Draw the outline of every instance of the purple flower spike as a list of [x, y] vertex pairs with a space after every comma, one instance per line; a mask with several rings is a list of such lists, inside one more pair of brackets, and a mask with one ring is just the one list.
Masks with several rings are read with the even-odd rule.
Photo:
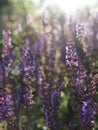
[[11, 42], [11, 34], [10, 30], [5, 31], [7, 30], [3, 30], [3, 46], [2, 59], [5, 70], [12, 64], [10, 64], [11, 54], [12, 45]]
[[72, 42], [68, 42], [66, 46], [66, 56], [65, 57], [66, 61], [66, 65], [70, 67], [74, 66], [78, 67], [79, 65], [79, 59], [77, 53], [76, 48], [74, 48], [74, 44]]
[[[68, 42], [66, 46], [66, 65], [68, 68], [69, 83], [69, 87], [70, 103], [74, 112], [75, 112], [77, 120], [79, 127], [78, 129], [91, 130], [92, 130], [93, 126], [92, 122], [95, 120], [96, 110], [95, 93], [96, 95], [96, 84], [98, 77], [98, 75], [96, 75], [92, 78], [91, 85], [87, 85], [86, 79], [87, 77], [87, 72], [84, 68], [78, 56], [76, 49], [73, 44], [72, 42]], [[76, 111], [76, 107], [77, 105], [77, 109]]]

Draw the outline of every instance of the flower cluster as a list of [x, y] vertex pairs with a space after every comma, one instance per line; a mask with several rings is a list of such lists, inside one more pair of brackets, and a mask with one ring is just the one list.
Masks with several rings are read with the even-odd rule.
[[[12, 118], [14, 114], [14, 106], [13, 108], [14, 104], [12, 90], [13, 90], [13, 86], [8, 76], [10, 72], [9, 69], [9, 68], [11, 64], [10, 65], [11, 61], [10, 63], [11, 57], [11, 47], [12, 49], [11, 41], [11, 36], [10, 36], [11, 34], [9, 30], [3, 30], [3, 46], [2, 57], [1, 61], [3, 62], [0, 62], [0, 119], [5, 120]], [[6, 74], [7, 72], [7, 76]]]
[[42, 92], [41, 97], [42, 101], [45, 114], [46, 123], [47, 127], [51, 129], [52, 130], [59, 130], [59, 123], [58, 116], [60, 101], [60, 96], [61, 90], [63, 86], [63, 83], [57, 86], [55, 87], [57, 88], [51, 89], [52, 85], [51, 87], [50, 84], [45, 82], [46, 81], [42, 81], [42, 85], [41, 87], [42, 91], [40, 92]]
[[11, 62], [10, 63], [11, 57], [11, 51], [12, 47], [11, 40], [11, 34], [10, 30], [3, 30], [3, 35], [2, 33], [3, 37], [3, 46], [2, 55], [2, 59], [3, 65], [5, 70], [9, 67]]
[[23, 48], [21, 56], [20, 72], [20, 86], [19, 90], [17, 90], [18, 101], [16, 102], [18, 102], [18, 106], [23, 105], [28, 105], [32, 104], [33, 94], [33, 84], [35, 80], [35, 76], [34, 74], [36, 65], [35, 67], [35, 55], [31, 53], [31, 51], [25, 48]]
[[72, 42], [68, 42], [66, 46], [66, 56], [65, 57], [66, 61], [66, 65], [70, 67], [74, 66], [78, 67], [79, 63], [77, 52], [75, 47], [74, 49], [74, 43]]
[[84, 23], [80, 24], [76, 24], [76, 38], [80, 43], [83, 49], [87, 56], [89, 53], [88, 54], [90, 47], [88, 43], [88, 37], [87, 39], [88, 35], [87, 37], [88, 33], [88, 28], [86, 24], [87, 23]]
[[[45, 26], [44, 33], [46, 34], [42, 35], [41, 40], [38, 41], [42, 44], [43, 43], [42, 47], [41, 45], [40, 51], [41, 53], [41, 48], [43, 49], [44, 48], [43, 52], [39, 55], [41, 55], [40, 60], [41, 62], [38, 67], [37, 78], [37, 85], [38, 83], [40, 90], [41, 88], [41, 97], [42, 103], [44, 110], [45, 119], [47, 128], [51, 129], [52, 130], [59, 130], [59, 120], [58, 115], [60, 102], [61, 92], [62, 88], [64, 84], [62, 82], [59, 77], [61, 76], [61, 75], [57, 73], [57, 68], [56, 50], [55, 37], [53, 31], [55, 30], [52, 30], [49, 32], [46, 31], [46, 25], [44, 17], [43, 17], [42, 21], [44, 28]], [[49, 26], [53, 26], [52, 24]], [[52, 29], [54, 28], [52, 27], [51, 27]], [[54, 78], [55, 77], [57, 78]]]
[[87, 26], [86, 28], [85, 24], [77, 24], [76, 27], [76, 38], [81, 41], [85, 41], [84, 40], [87, 35]]
[[86, 81], [87, 73], [87, 72], [83, 66], [80, 60], [76, 50], [73, 44], [73, 42], [68, 42], [66, 46], [66, 65], [68, 66], [69, 86], [68, 90], [69, 88], [70, 101], [70, 105], [71, 105], [74, 112], [75, 112], [78, 124], [78, 129], [80, 129], [91, 130], [93, 125], [92, 124], [95, 119], [96, 111], [96, 103], [95, 98], [96, 88], [96, 84], [95, 80], [96, 80], [98, 76], [96, 74], [93, 78], [91, 82], [91, 85], [88, 85]]
[[3, 84], [4, 80], [4, 73], [2, 69], [2, 66], [0, 64], [0, 119], [3, 118], [3, 104], [4, 94], [3, 96], [4, 90], [4, 82]]

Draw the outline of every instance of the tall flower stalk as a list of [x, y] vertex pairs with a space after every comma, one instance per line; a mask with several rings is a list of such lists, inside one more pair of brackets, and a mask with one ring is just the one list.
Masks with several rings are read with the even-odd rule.
[[10, 63], [11, 57], [11, 50], [12, 46], [11, 41], [11, 34], [10, 30], [3, 30], [3, 34], [2, 32], [3, 38], [3, 42], [2, 55], [2, 59], [0, 63], [0, 110], [1, 108], [0, 115], [0, 119], [3, 120], [7, 120], [11, 119], [14, 115], [14, 104], [12, 91], [13, 89], [12, 85], [13, 86], [11, 82], [9, 77], [10, 73], [10, 69], [11, 61]]
[[11, 57], [12, 55], [11, 54], [12, 50], [11, 52], [12, 47], [11, 38], [11, 31], [9, 30], [3, 30], [2, 34], [3, 36], [3, 43], [2, 56], [2, 60], [4, 69], [5, 69], [6, 71], [11, 64], [10, 60], [11, 62]]
[[[58, 59], [56, 57], [56, 38], [54, 33], [56, 28], [54, 26], [53, 21], [52, 21], [49, 23], [46, 18], [45, 19], [45, 15], [43, 18], [42, 16], [43, 32], [41, 39], [39, 39], [39, 43], [43, 44], [42, 45], [42, 47], [38, 49], [42, 52], [41, 54], [40, 64], [38, 66], [38, 83], [39, 87], [41, 90], [41, 95], [42, 105], [44, 109], [44, 114], [47, 128], [49, 128], [51, 130], [58, 130], [60, 129], [59, 122], [59, 107], [60, 103], [61, 91], [63, 87], [63, 80], [60, 80], [61, 73], [58, 73], [57, 67], [58, 69], [57, 63]], [[48, 33], [47, 28], [49, 26], [50, 26], [50, 30]], [[43, 47], [44, 48], [43, 53], [42, 51]], [[47, 23], [45, 22], [47, 21]]]
[[44, 80], [45, 76], [44, 78], [44, 73], [40, 71], [39, 74], [40, 81], [39, 84], [40, 82], [41, 91], [41, 95], [42, 103], [44, 110], [45, 114], [44, 112], [47, 127], [51, 129], [52, 130], [59, 130], [59, 120], [58, 116], [59, 110], [60, 101], [61, 93], [60, 95], [61, 91], [61, 90], [64, 84], [63, 83], [61, 84], [57, 83], [59, 84], [55, 87], [57, 88], [51, 89], [52, 86]]
[[95, 75], [91, 82], [91, 85], [88, 85], [86, 81], [87, 77], [87, 72], [81, 62], [78, 56], [77, 51], [73, 42], [68, 42], [66, 46], [66, 65], [68, 69], [69, 82], [69, 86], [68, 90], [70, 97], [70, 104], [72, 108], [76, 115], [78, 128], [80, 130], [92, 130], [93, 126], [93, 123], [95, 119], [96, 111], [96, 105], [95, 96], [96, 90], [95, 83], [96, 85], [95, 79], [98, 77], [96, 76]]
[[36, 65], [35, 67], [35, 61], [34, 56], [31, 52], [31, 51], [25, 48], [24, 47], [21, 54], [21, 58], [20, 71], [20, 87], [18, 91], [17, 89], [18, 102], [17, 100], [18, 106], [24, 105], [28, 105], [32, 104], [33, 100], [33, 85], [35, 76], [34, 74]]

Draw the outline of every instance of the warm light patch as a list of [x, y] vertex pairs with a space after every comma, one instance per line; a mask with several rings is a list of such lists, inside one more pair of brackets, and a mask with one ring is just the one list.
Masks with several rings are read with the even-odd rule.
[[[83, 8], [85, 6], [92, 6], [96, 4], [97, 0], [45, 0], [45, 1], [42, 7], [42, 11], [46, 8], [48, 7], [46, 6], [51, 6], [49, 7], [53, 6], [57, 6], [64, 12], [70, 15], [71, 14], [72, 14], [79, 8]], [[38, 0], [40, 1], [42, 0]]]

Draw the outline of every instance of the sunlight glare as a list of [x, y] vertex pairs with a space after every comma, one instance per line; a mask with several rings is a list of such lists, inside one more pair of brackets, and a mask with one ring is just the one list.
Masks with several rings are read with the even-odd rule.
[[42, 11], [46, 10], [44, 9], [48, 7], [46, 6], [51, 6], [49, 7], [54, 6], [55, 6], [59, 7], [62, 11], [69, 15], [73, 14], [76, 10], [82, 8], [86, 6], [92, 6], [96, 4], [97, 0], [45, 0], [44, 5], [43, 3]]

